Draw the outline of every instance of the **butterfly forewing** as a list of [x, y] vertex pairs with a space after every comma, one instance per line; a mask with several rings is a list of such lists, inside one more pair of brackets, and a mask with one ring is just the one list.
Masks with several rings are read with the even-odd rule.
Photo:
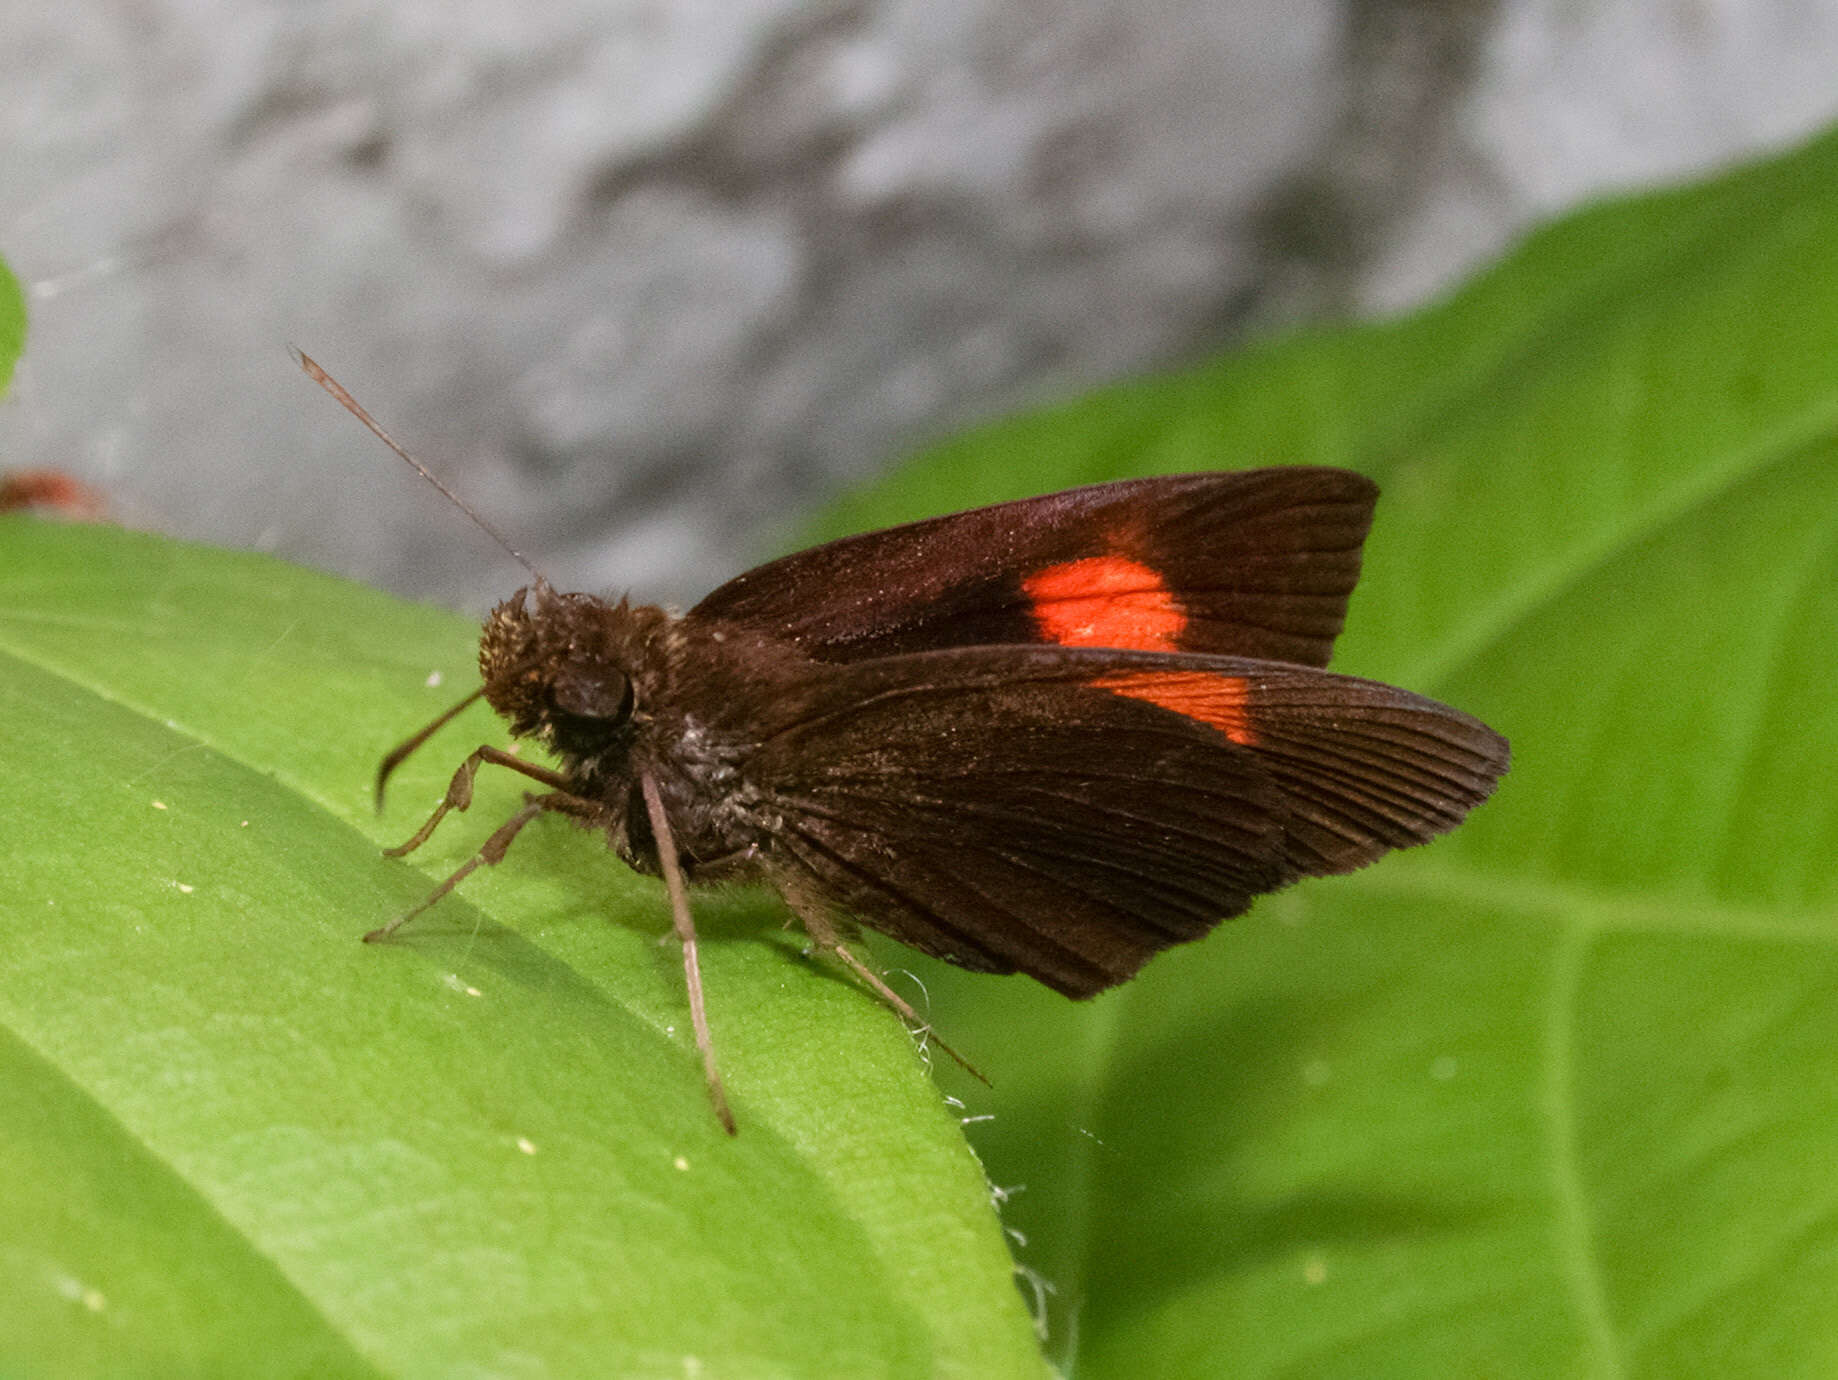
[[965, 512], [833, 542], [757, 567], [714, 591], [688, 615], [692, 620], [732, 623], [787, 639], [806, 655], [825, 661], [851, 661], [955, 646], [1049, 644], [1201, 652], [1326, 665], [1356, 579], [1377, 490], [1364, 476], [1332, 468], [1298, 467], [1120, 481]]

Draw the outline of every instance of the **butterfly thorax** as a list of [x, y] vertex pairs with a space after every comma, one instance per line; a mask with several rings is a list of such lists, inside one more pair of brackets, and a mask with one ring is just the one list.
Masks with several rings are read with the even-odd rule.
[[774, 820], [745, 777], [746, 756], [755, 743], [745, 730], [747, 708], [803, 659], [775, 640], [730, 641], [727, 631], [701, 628], [661, 608], [578, 593], [559, 593], [543, 583], [520, 590], [492, 611], [481, 634], [480, 661], [485, 697], [518, 737], [533, 738], [557, 758], [570, 794], [599, 808], [584, 821], [605, 830], [616, 852], [640, 871], [656, 872], [656, 848], [638, 789], [641, 771], [656, 779], [688, 874], [718, 864], [729, 871], [764, 848]]

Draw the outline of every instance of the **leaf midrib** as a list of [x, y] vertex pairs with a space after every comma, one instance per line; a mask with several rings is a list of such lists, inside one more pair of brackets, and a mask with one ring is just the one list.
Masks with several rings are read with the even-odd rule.
[[1528, 620], [1555, 603], [1609, 563], [1794, 458], [1838, 431], [1838, 389], [1833, 389], [1815, 406], [1808, 405], [1791, 423], [1783, 424], [1750, 446], [1736, 451], [1727, 463], [1702, 465], [1689, 481], [1668, 488], [1625, 519], [1571, 545], [1561, 559], [1546, 562], [1541, 573], [1521, 577], [1483, 603], [1479, 612], [1455, 625], [1430, 654], [1398, 671], [1396, 679], [1430, 694]]
[[1553, 949], [1548, 979], [1540, 1107], [1547, 1129], [1545, 1140], [1552, 1208], [1553, 1244], [1560, 1272], [1567, 1279], [1582, 1331], [1604, 1376], [1612, 1380], [1624, 1374], [1623, 1354], [1625, 1347], [1615, 1330], [1595, 1246], [1593, 1213], [1582, 1173], [1576, 1109], [1574, 1032], [1576, 1001], [1589, 946], [1596, 931], [1586, 922], [1567, 919]]

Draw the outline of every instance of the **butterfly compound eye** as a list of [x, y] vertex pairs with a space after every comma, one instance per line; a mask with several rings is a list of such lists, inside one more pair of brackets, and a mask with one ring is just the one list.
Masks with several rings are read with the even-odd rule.
[[630, 679], [613, 668], [597, 666], [592, 668], [583, 668], [558, 677], [552, 688], [553, 703], [560, 714], [580, 720], [593, 721], [608, 727], [617, 726], [629, 718], [633, 709], [634, 697]]

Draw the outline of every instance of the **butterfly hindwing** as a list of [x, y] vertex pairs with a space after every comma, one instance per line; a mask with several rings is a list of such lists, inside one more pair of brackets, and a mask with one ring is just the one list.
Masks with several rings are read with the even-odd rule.
[[1356, 579], [1377, 489], [1355, 473], [1323, 467], [1288, 467], [1119, 481], [973, 510], [833, 542], [757, 567], [713, 591], [688, 616], [695, 621], [733, 623], [792, 642], [806, 655], [822, 661], [854, 661], [956, 646], [1046, 644], [1210, 653], [1325, 665]]
[[1214, 735], [1070, 681], [943, 686], [918, 696], [882, 701], [823, 724], [821, 747], [810, 739], [755, 765], [783, 822], [774, 844], [780, 859], [809, 871], [844, 911], [922, 950], [981, 971], [1025, 971], [1063, 992], [1082, 995], [1120, 981], [1166, 945], [1197, 937], [1280, 881], [1277, 799], [1247, 761]]
[[1297, 666], [1218, 657], [1042, 647], [962, 650], [889, 658], [829, 672], [820, 693], [768, 739], [748, 767], [780, 821], [773, 861], [791, 894], [819, 894], [870, 926], [966, 968], [1025, 972], [1069, 995], [1086, 996], [1128, 978], [1159, 949], [1198, 937], [1263, 893], [1308, 874], [1343, 871], [1447, 830], [1487, 794], [1505, 765], [1505, 744], [1481, 723], [1435, 702], [1386, 686]]

